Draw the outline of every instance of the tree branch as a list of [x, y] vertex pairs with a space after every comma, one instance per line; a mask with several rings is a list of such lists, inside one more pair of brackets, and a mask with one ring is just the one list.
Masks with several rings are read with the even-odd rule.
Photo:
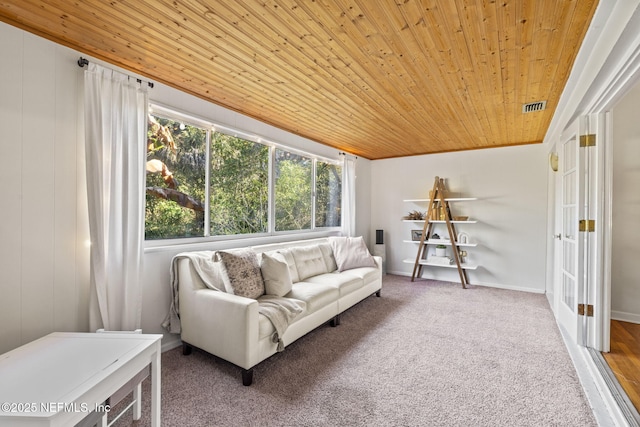
[[146, 190], [147, 194], [160, 198], [167, 200], [173, 201], [186, 208], [191, 209], [195, 211], [199, 211], [204, 212], [204, 207], [203, 203], [196, 199], [186, 194], [174, 189], [157, 187], [147, 187]]

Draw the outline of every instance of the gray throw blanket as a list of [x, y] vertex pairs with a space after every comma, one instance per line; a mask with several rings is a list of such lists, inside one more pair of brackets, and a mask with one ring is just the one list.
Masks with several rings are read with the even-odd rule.
[[179, 281], [177, 269], [177, 264], [180, 259], [186, 258], [190, 259], [198, 275], [203, 281], [208, 288], [224, 292], [224, 289], [219, 289], [216, 285], [223, 283], [220, 273], [220, 268], [215, 262], [213, 258], [215, 251], [196, 251], [177, 254], [172, 260], [170, 268], [170, 275], [172, 298], [170, 309], [162, 325], [167, 330], [171, 333], [177, 334], [181, 332], [181, 326], [179, 314], [179, 300], [178, 285]]
[[270, 320], [276, 331], [272, 337], [272, 341], [277, 344], [277, 351], [280, 352], [284, 350], [284, 344], [282, 340], [282, 336], [293, 319], [303, 312], [306, 307], [306, 302], [295, 299], [280, 297], [273, 295], [264, 295], [258, 298], [259, 308], [259, 313], [262, 314]]

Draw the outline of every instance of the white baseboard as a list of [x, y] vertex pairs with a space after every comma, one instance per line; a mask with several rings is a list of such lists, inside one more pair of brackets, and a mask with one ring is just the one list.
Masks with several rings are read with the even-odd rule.
[[612, 393], [598, 369], [593, 359], [586, 348], [579, 346], [571, 341], [568, 334], [563, 327], [557, 324], [566, 347], [571, 358], [584, 391], [599, 426], [626, 427], [630, 427], [621, 409], [618, 405]]
[[164, 352], [171, 350], [182, 345], [182, 342], [180, 338], [180, 335], [176, 334], [169, 334], [165, 333], [163, 337], [161, 348], [161, 351]]
[[633, 323], [640, 324], [640, 315], [638, 314], [624, 312], [618, 311], [613, 311], [612, 309], [611, 314], [611, 319], [614, 320], [623, 321]]
[[[522, 287], [510, 285], [506, 285], [490, 283], [482, 282], [472, 282], [471, 285], [475, 285], [480, 286], [496, 288], [510, 290], [520, 291], [533, 293], [544, 294], [546, 290], [527, 287]], [[407, 273], [406, 271], [388, 271], [387, 274], [397, 275], [402, 276], [411, 276], [411, 273]], [[438, 278], [433, 280], [439, 280]]]

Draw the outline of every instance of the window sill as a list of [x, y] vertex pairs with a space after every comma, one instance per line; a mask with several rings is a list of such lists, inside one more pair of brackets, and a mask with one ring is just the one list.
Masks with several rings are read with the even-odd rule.
[[327, 237], [332, 236], [338, 236], [341, 232], [341, 228], [328, 228], [319, 230], [300, 232], [281, 232], [273, 234], [254, 235], [248, 236], [221, 236], [202, 238], [192, 238], [165, 240], [153, 240], [144, 242], [144, 253], [173, 252], [210, 250], [221, 250], [235, 248], [255, 246], [292, 241]]

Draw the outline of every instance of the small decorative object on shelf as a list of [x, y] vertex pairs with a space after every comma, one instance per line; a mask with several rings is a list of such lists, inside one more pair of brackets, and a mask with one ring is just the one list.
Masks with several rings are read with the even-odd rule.
[[449, 257], [443, 256], [429, 256], [426, 261], [429, 264], [448, 266], [452, 265], [455, 261]]
[[434, 219], [439, 218], [439, 211], [437, 207], [433, 207], [431, 213], [431, 218]]
[[414, 241], [420, 241], [422, 237], [422, 230], [412, 230], [411, 233], [411, 240]]
[[460, 232], [457, 236], [457, 243], [462, 244], [466, 244], [470, 243], [470, 240], [468, 234], [464, 232]]
[[402, 218], [405, 220], [413, 220], [417, 221], [426, 219], [425, 218], [425, 213], [415, 210], [410, 212], [405, 216]]
[[[446, 189], [443, 192], [442, 190], [442, 194], [444, 198], [454, 198], [459, 197], [459, 194], [461, 193], [456, 192], [452, 192]], [[432, 190], [430, 191], [429, 192], [429, 198], [432, 199], [434, 198], [434, 191]], [[438, 194], [437, 198], [439, 196]]]
[[435, 255], [438, 257], [442, 257], [446, 256], [446, 246], [444, 245], [437, 245], [435, 249]]

